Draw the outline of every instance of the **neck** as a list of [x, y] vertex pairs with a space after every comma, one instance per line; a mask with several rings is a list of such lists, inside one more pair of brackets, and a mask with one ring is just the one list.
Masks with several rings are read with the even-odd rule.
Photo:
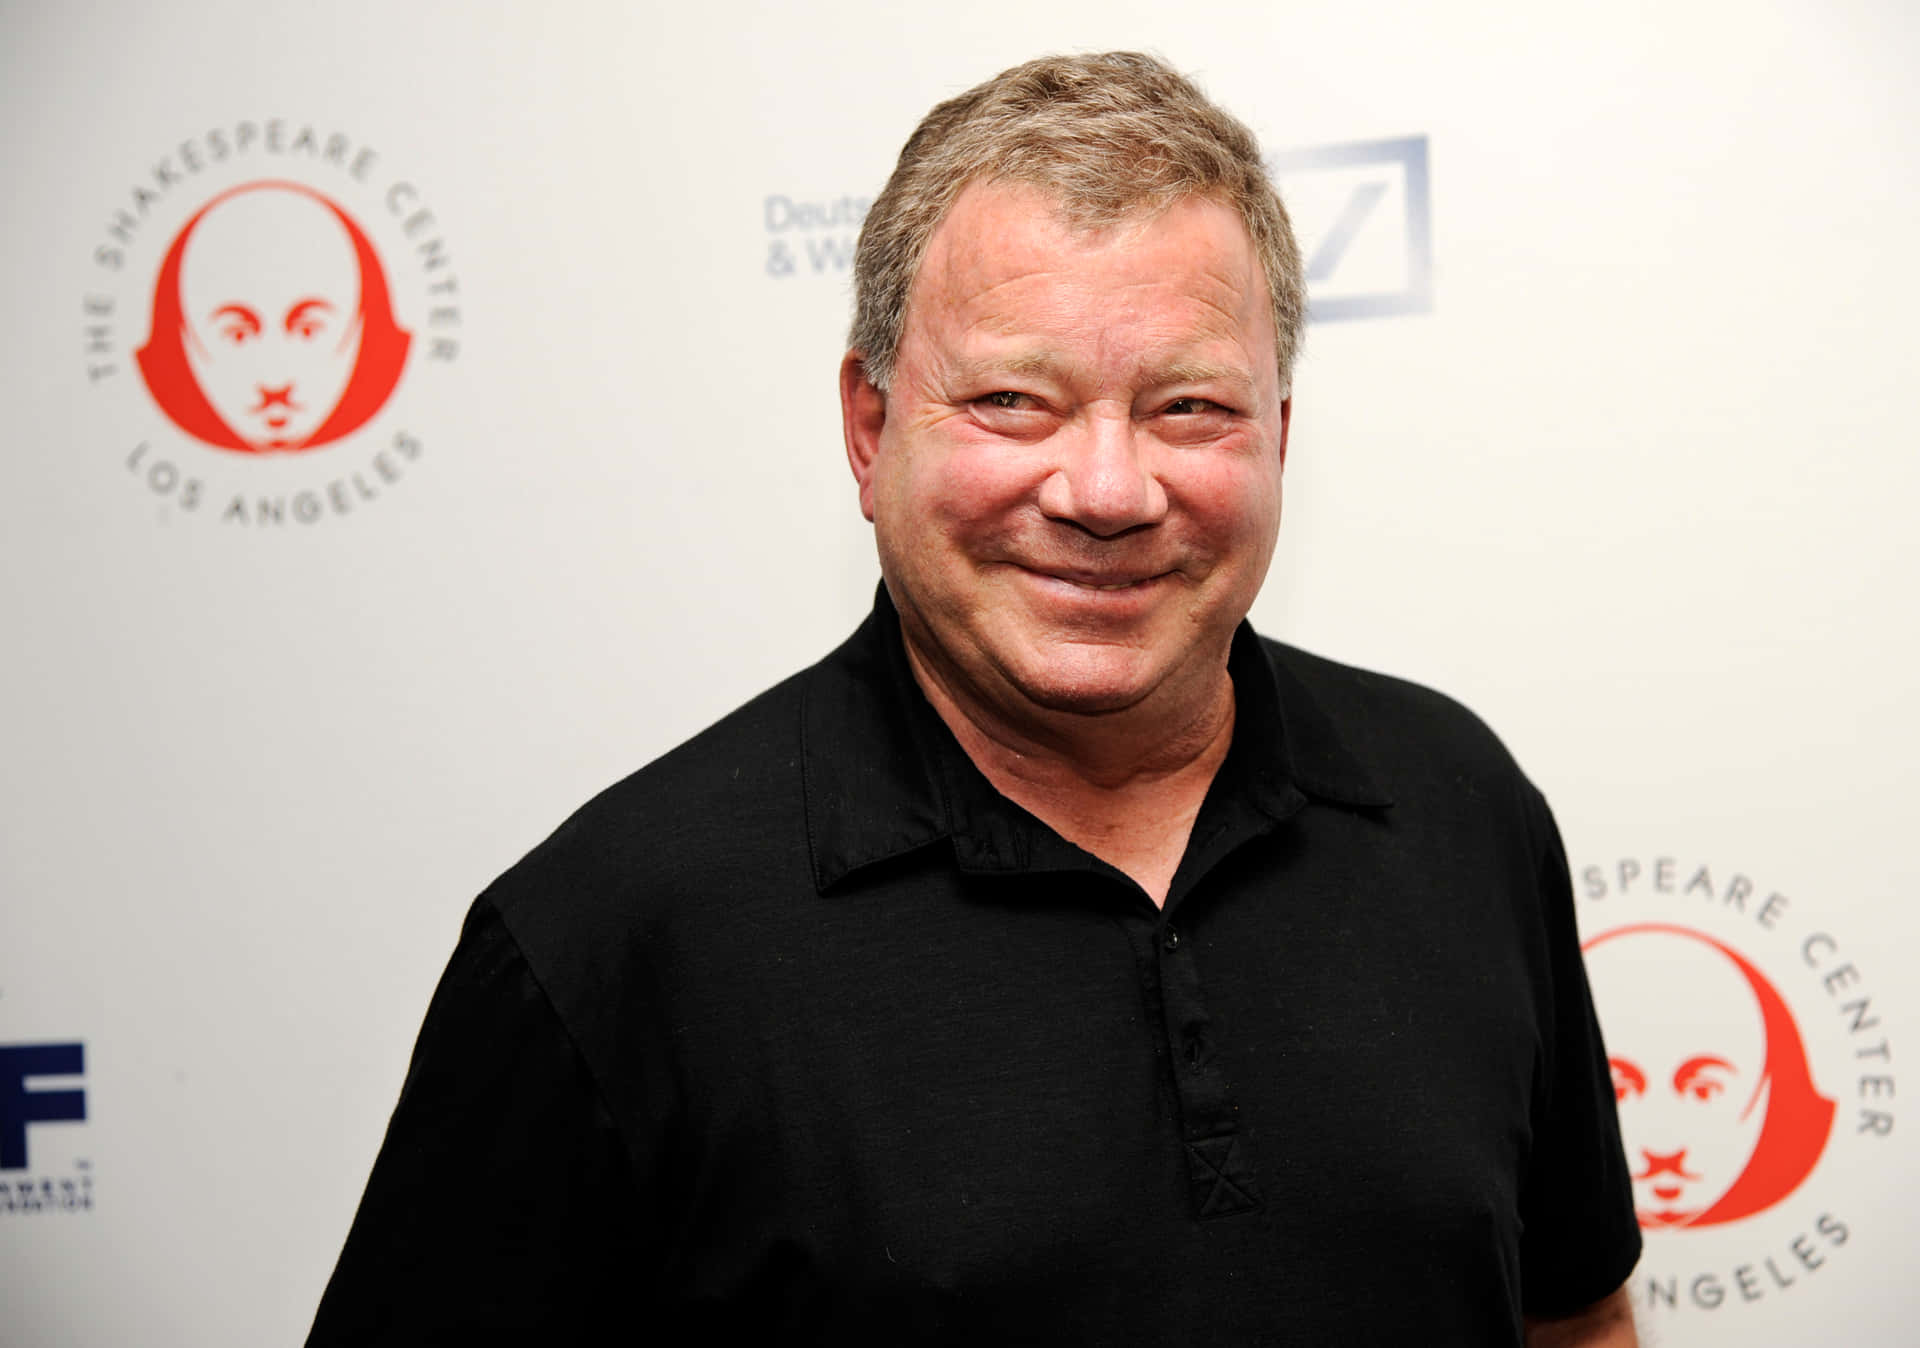
[[1183, 698], [1147, 699], [1132, 708], [1097, 714], [998, 707], [961, 689], [907, 640], [907, 654], [916, 681], [969, 758], [995, 788], [1069, 840], [1132, 877], [1158, 906], [1164, 903], [1202, 801], [1231, 744], [1235, 715], [1234, 689], [1223, 659], [1209, 685]]

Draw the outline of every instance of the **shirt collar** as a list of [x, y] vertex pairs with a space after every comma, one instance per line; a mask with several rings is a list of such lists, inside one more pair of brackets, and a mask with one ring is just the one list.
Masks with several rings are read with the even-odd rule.
[[[853, 872], [951, 838], [957, 864], [965, 871], [1033, 871], [1086, 867], [1089, 857], [996, 791], [972, 763], [920, 689], [910, 670], [895, 609], [883, 583], [868, 617], [846, 642], [811, 671], [803, 700], [801, 753], [807, 828], [816, 886], [823, 892]], [[1236, 793], [1269, 821], [1284, 820], [1312, 799], [1340, 806], [1378, 808], [1392, 804], [1341, 737], [1332, 719], [1274, 649], [1243, 622], [1235, 635], [1228, 664], [1237, 691], [1234, 742], [1210, 792], [1209, 805]]]

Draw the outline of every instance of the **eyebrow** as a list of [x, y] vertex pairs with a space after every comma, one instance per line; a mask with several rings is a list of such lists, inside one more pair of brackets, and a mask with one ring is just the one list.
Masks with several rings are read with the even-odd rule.
[[1028, 351], [993, 358], [953, 357], [947, 363], [948, 371], [960, 380], [968, 382], [988, 382], [997, 376], [1035, 376], [1040, 377], [1058, 375], [1062, 364], [1046, 352]]
[[1673, 1081], [1674, 1089], [1683, 1089], [1703, 1070], [1709, 1067], [1716, 1067], [1732, 1070], [1730, 1062], [1713, 1055], [1702, 1055], [1691, 1059], [1682, 1064], [1676, 1072]]
[[1240, 389], [1251, 389], [1251, 381], [1246, 371], [1233, 366], [1204, 361], [1187, 360], [1175, 362], [1157, 373], [1156, 386], [1184, 384], [1224, 383]]
[[[949, 361], [948, 368], [952, 376], [964, 382], [977, 383], [990, 382], [997, 376], [1032, 377], [1061, 377], [1064, 363], [1045, 351], [1025, 351], [991, 358], [955, 357]], [[1254, 385], [1246, 371], [1232, 365], [1190, 359], [1177, 361], [1147, 372], [1146, 386], [1155, 389], [1185, 384], [1224, 384], [1244, 396], [1251, 396]]]
[[231, 314], [250, 324], [257, 330], [260, 326], [260, 321], [258, 317], [249, 307], [236, 303], [230, 303], [217, 307], [211, 316], [216, 319], [224, 315]]
[[313, 309], [323, 309], [331, 312], [334, 306], [324, 299], [315, 297], [303, 300], [296, 304], [289, 310], [286, 320], [289, 324]]

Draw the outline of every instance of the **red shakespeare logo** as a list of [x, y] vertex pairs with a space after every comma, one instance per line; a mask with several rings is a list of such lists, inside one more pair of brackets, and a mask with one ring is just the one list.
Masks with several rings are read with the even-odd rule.
[[1790, 898], [1739, 875], [1661, 856], [1586, 867], [1578, 873], [1586, 968], [1604, 1034], [1637, 1217], [1647, 1236], [1647, 1250], [1630, 1286], [1644, 1313], [1717, 1312], [1810, 1286], [1862, 1229], [1852, 1211], [1871, 1190], [1872, 1149], [1894, 1129], [1891, 1044], [1861, 970], [1826, 925], [1806, 921]]
[[1787, 1004], [1763, 973], [1731, 947], [1700, 932], [1671, 924], [1643, 923], [1612, 929], [1586, 943], [1586, 960], [1597, 994], [1614, 1006], [1630, 996], [1646, 997], [1645, 972], [1657, 968], [1664, 1016], [1658, 1021], [1624, 1017], [1608, 1040], [1609, 1060], [1642, 1227], [1710, 1226], [1740, 1220], [1772, 1207], [1798, 1188], [1818, 1162], [1831, 1133], [1836, 1103], [1815, 1088], [1802, 1038]]
[[426, 441], [414, 428], [422, 366], [451, 364], [459, 352], [459, 286], [436, 218], [411, 180], [380, 181], [377, 153], [348, 139], [271, 121], [238, 123], [177, 146], [114, 212], [93, 260], [116, 284], [85, 297], [88, 382], [141, 395], [118, 403], [125, 469], [166, 511], [213, 516], [228, 524], [268, 527], [350, 515], [388, 494], [419, 463]]
[[402, 372], [412, 337], [394, 319], [384, 268], [365, 233], [337, 204], [307, 186], [286, 181], [261, 181], [223, 191], [188, 220], [165, 255], [154, 291], [150, 336], [134, 357], [153, 399], [179, 429], [206, 445], [245, 452], [304, 449], [329, 444], [359, 429], [388, 400]]

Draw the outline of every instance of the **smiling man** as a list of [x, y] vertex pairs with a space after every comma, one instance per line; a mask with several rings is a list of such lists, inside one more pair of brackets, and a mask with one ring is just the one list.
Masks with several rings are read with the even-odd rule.
[[862, 230], [852, 343], [839, 374], [847, 452], [885, 580], [869, 621], [839, 650], [597, 799], [478, 900], [428, 1016], [389, 1135], [314, 1330], [313, 1342], [560, 1341], [608, 1332], [675, 1342], [736, 1330], [763, 1342], [1632, 1344], [1623, 1283], [1640, 1250], [1607, 1065], [1579, 956], [1564, 859], [1546, 804], [1481, 723], [1438, 695], [1262, 640], [1244, 622], [1275, 550], [1303, 296], [1299, 253], [1249, 132], [1155, 59], [1114, 54], [1033, 61], [934, 109], [913, 136]]
[[1280, 386], [1275, 322], [1248, 232], [1230, 206], [1198, 194], [1105, 225], [1081, 226], [1062, 216], [1045, 190], [1015, 182], [977, 181], [965, 189], [929, 242], [885, 391], [857, 348], [841, 367], [847, 447], [916, 682], [967, 754], [1001, 792], [1132, 878], [1162, 906], [1200, 803], [1232, 740], [1235, 702], [1227, 652], [1263, 580], [1276, 542], [1289, 405]]

